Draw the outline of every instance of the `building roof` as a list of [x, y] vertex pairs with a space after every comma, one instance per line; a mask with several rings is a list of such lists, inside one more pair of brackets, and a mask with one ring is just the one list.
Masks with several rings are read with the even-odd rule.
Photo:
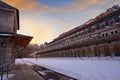
[[19, 10], [16, 8], [0, 0], [0, 7], [8, 9], [12, 9], [16, 11], [17, 19], [17, 25], [19, 30]]
[[96, 17], [96, 18], [88, 20], [88, 21], [81, 25], [72, 29], [73, 30], [70, 30], [62, 34], [56, 38], [51, 42], [53, 42], [59, 39], [63, 38], [76, 32], [80, 30], [81, 29], [85, 28], [94, 24], [102, 20], [107, 17], [109, 17], [114, 14], [120, 13], [120, 5], [114, 5], [114, 6], [108, 9], [104, 12], [97, 16]]
[[9, 40], [12, 44], [17, 45], [23, 47], [25, 47], [29, 44], [33, 37], [29, 36], [22, 35], [20, 34], [12, 33], [8, 32], [10, 33], [6, 32], [0, 32], [0, 37], [4, 37], [5, 39], [5, 37], [9, 38]]

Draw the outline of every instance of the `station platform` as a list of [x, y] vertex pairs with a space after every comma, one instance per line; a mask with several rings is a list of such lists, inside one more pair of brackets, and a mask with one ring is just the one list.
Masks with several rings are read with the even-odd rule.
[[11, 73], [12, 73], [16, 74], [8, 80], [45, 80], [43, 77], [38, 74], [36, 73], [38, 72], [33, 71], [31, 67], [27, 65], [16, 65], [15, 68]]

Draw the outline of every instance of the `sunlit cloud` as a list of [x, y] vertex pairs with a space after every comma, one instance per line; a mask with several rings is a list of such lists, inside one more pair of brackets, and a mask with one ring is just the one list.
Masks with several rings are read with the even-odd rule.
[[59, 9], [52, 7], [47, 6], [49, 5], [45, 5], [41, 3], [37, 0], [3, 0], [6, 2], [12, 5], [13, 6], [14, 6], [21, 10], [28, 10], [29, 12], [29, 10], [41, 12], [43, 13], [44, 12], [57, 12], [58, 10]]
[[21, 10], [29, 11], [33, 11], [39, 13], [39, 14], [42, 13], [74, 13], [82, 11], [87, 9], [92, 6], [96, 6], [105, 5], [112, 3], [115, 4], [120, 2], [119, 0], [72, 0], [74, 1], [67, 4], [66, 5], [66, 6], [59, 8], [51, 6], [49, 6], [46, 4], [44, 4], [37, 0], [3, 0], [6, 2], [16, 7]]
[[[19, 32], [18, 30], [18, 33], [22, 33], [26, 35], [33, 36], [33, 39], [31, 43], [40, 43], [38, 44], [42, 43], [47, 42], [52, 40], [54, 36], [51, 34], [53, 34], [53, 30], [52, 29], [47, 27], [47, 25], [44, 25], [47, 23], [36, 23], [35, 21], [27, 20], [29, 19], [24, 19], [22, 24], [21, 23], [21, 28]], [[22, 25], [23, 23], [25, 25]]]
[[89, 6], [101, 4], [104, 4], [110, 1], [108, 0], [75, 0], [72, 2], [68, 4], [64, 7], [60, 8], [53, 7], [43, 4], [37, 0], [3, 0], [6, 2], [22, 10], [32, 10], [42, 13], [47, 13], [62, 12], [77, 12], [85, 9], [89, 7]]
[[65, 9], [69, 12], [78, 12], [88, 8], [91, 6], [104, 4], [108, 2], [108, 0], [75, 0], [75, 1], [67, 5], [64, 9]]
[[3, 0], [6, 2], [10, 4], [11, 4], [11, 5], [23, 10], [31, 10], [36, 8], [38, 7], [36, 6], [40, 4], [36, 1], [38, 0]]

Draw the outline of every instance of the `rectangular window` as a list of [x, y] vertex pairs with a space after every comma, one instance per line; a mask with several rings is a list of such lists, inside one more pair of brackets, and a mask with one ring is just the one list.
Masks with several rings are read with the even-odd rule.
[[97, 24], [96, 26], [96, 30], [99, 30], [100, 28], [100, 24]]
[[109, 26], [109, 21], [107, 20], [105, 20], [105, 26]]
[[120, 20], [119, 16], [115, 16], [114, 19], [115, 19], [115, 23], [116, 23], [120, 22]]

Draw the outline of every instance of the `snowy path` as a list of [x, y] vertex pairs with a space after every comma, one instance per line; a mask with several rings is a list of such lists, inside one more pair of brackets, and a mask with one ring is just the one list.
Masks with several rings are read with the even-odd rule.
[[[114, 60], [88, 60], [72, 59], [67, 59], [61, 58], [63, 59], [57, 58], [59, 59], [55, 58], [43, 58], [36, 60], [37, 59], [28, 58], [26, 58], [21, 60], [24, 60], [25, 63], [29, 63], [29, 65], [32, 65], [28, 62], [31, 62], [39, 65], [53, 70], [64, 74], [70, 76], [79, 80], [119, 80], [120, 78], [119, 73], [120, 75], [120, 61]], [[19, 63], [18, 59], [16, 62], [17, 63]]]

